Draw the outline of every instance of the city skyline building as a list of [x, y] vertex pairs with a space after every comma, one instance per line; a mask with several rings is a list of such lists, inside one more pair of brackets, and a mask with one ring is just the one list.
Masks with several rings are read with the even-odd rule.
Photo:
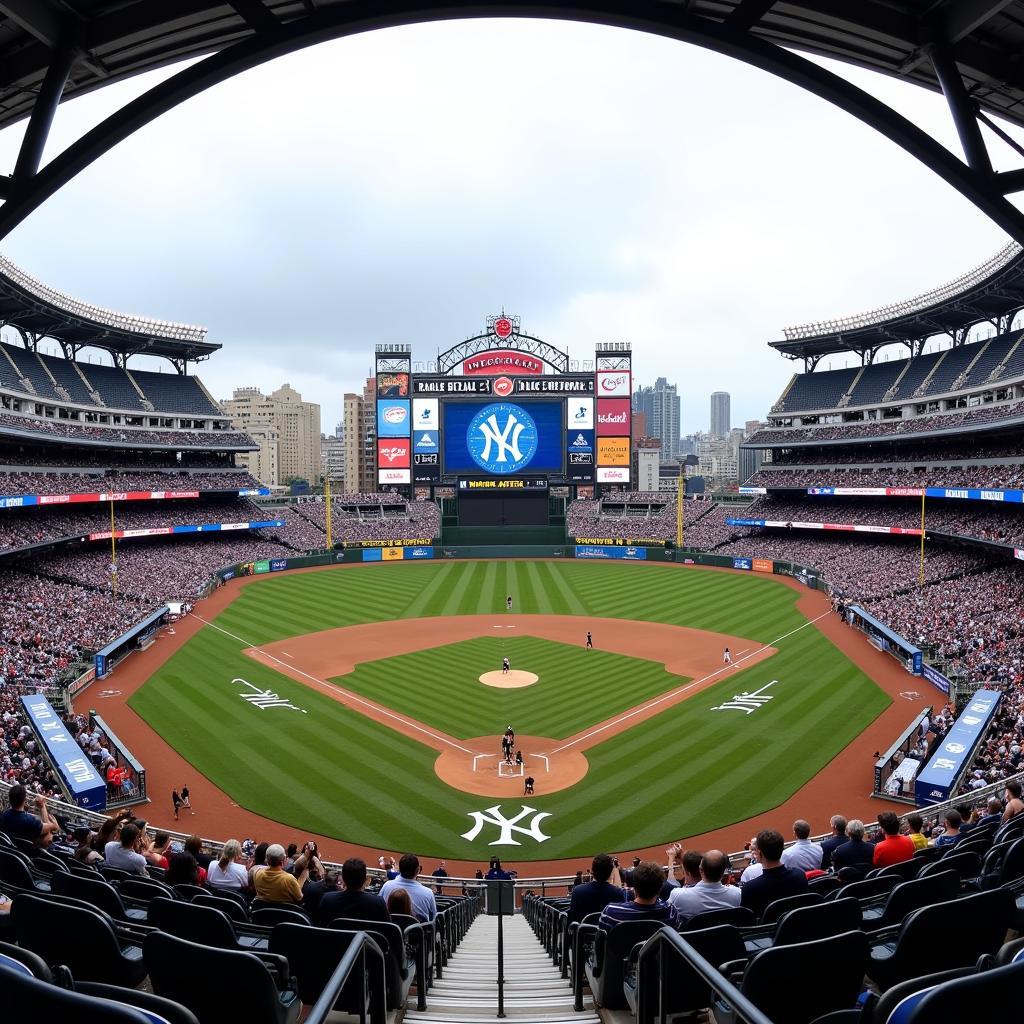
[[644, 417], [646, 435], [661, 441], [661, 457], [663, 462], [673, 462], [678, 458], [679, 452], [681, 403], [676, 384], [669, 384], [666, 377], [658, 377], [654, 385], [640, 388], [635, 392], [633, 404], [636, 412], [641, 413]]
[[722, 438], [728, 436], [731, 426], [731, 398], [728, 392], [718, 391], [712, 393], [710, 399], [710, 433], [713, 438]]

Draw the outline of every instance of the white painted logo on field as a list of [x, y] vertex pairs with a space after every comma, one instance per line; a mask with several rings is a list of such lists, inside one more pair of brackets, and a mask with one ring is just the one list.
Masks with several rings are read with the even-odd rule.
[[731, 700], [709, 709], [713, 711], [724, 710], [737, 710], [749, 714], [756, 710], [772, 699], [773, 695], [764, 693], [768, 688], [779, 681], [773, 680], [759, 689], [752, 692], [744, 692], [734, 696]]
[[305, 715], [307, 710], [299, 708], [269, 689], [263, 690], [241, 678], [234, 678], [231, 683], [248, 687], [250, 692], [242, 692], [238, 694], [242, 699], [261, 710], [272, 708], [282, 708], [299, 711]]
[[[543, 833], [540, 826], [543, 819], [550, 816], [550, 812], [540, 812], [533, 808], [522, 804], [522, 810], [512, 818], [505, 818], [499, 804], [481, 811], [467, 812], [475, 821], [474, 826], [461, 837], [473, 842], [479, 836], [485, 824], [496, 825], [500, 830], [499, 838], [488, 845], [523, 845], [513, 837], [513, 833], [519, 833], [541, 843], [551, 838]], [[534, 815], [528, 827], [520, 826], [519, 822], [531, 814]]]

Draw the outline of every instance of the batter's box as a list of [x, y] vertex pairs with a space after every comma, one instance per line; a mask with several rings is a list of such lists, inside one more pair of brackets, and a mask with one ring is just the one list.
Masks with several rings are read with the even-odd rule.
[[499, 777], [508, 778], [519, 778], [524, 776], [524, 764], [510, 764], [503, 761], [498, 764], [498, 771]]

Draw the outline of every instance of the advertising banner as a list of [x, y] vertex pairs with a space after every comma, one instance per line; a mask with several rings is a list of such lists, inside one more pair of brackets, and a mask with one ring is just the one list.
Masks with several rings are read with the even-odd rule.
[[403, 548], [405, 560], [411, 560], [432, 559], [434, 556], [434, 550], [432, 546], [419, 546], [415, 547], [407, 547]]
[[[1016, 489], [949, 488], [929, 487], [834, 487], [823, 486], [806, 488], [806, 493], [810, 495], [841, 496], [874, 496], [919, 497], [923, 494], [928, 498], [951, 499], [1011, 503], [1024, 503], [1024, 490]], [[764, 493], [764, 491], [750, 488], [740, 488], [740, 493]]]
[[740, 486], [738, 489], [738, 493], [742, 495], [762, 495], [767, 494], [767, 488], [761, 487]]
[[1001, 695], [998, 691], [980, 689], [973, 694], [967, 706], [942, 740], [924, 769], [918, 775], [915, 781], [915, 802], [919, 807], [948, 799], [986, 731], [996, 711]]
[[362, 561], [365, 562], [382, 561], [382, 549], [378, 547], [379, 548], [364, 548], [362, 552]]
[[569, 431], [594, 431], [594, 399], [590, 397], [570, 398], [566, 403], [566, 426]]
[[378, 437], [410, 437], [410, 400], [383, 400], [377, 402], [377, 429]]
[[570, 432], [567, 436], [567, 450], [571, 452], [584, 453], [592, 454], [594, 450], [594, 432], [591, 430], [576, 430]]
[[765, 527], [788, 528], [871, 533], [878, 534], [920, 536], [921, 532], [919, 528], [886, 527], [867, 524], [841, 524], [814, 522], [726, 518], [726, 524], [732, 526]]
[[[269, 520], [240, 523], [222, 523], [195, 525], [178, 525], [167, 527], [140, 529], [118, 530], [112, 535], [116, 538], [126, 538], [141, 537], [240, 530], [245, 529], [278, 528], [285, 526], [282, 520]], [[109, 540], [111, 536], [111, 530], [88, 534], [88, 540]]]
[[397, 372], [395, 373], [381, 373], [377, 375], [376, 392], [378, 399], [385, 398], [407, 398], [409, 394], [409, 385], [410, 381], [408, 373]]
[[596, 375], [596, 393], [599, 398], [631, 398], [631, 376], [629, 370], [597, 370]]
[[389, 546], [380, 548], [382, 561], [400, 561], [404, 559], [404, 548], [400, 547]]
[[[27, 495], [0, 497], [0, 508], [25, 507], [40, 505], [54, 505], [77, 504], [176, 499], [194, 499], [200, 497], [200, 490], [188, 491], [140, 491], [118, 492], [88, 492], [69, 494]], [[269, 489], [261, 489], [243, 489], [236, 492], [239, 496], [269, 496]]]
[[439, 430], [439, 401], [435, 398], [427, 398], [425, 399], [414, 399], [412, 405], [413, 420], [412, 424], [413, 432], [417, 434], [421, 431], [430, 431], [435, 432]]
[[596, 470], [596, 480], [600, 483], [612, 483], [625, 485], [629, 485], [630, 475], [629, 467], [602, 467], [598, 466]]
[[950, 692], [950, 680], [927, 663], [922, 663], [920, 674], [941, 692], [947, 696]]
[[288, 569], [288, 559], [275, 559], [269, 561], [269, 568], [271, 572], [282, 571]]
[[380, 468], [378, 472], [378, 483], [382, 485], [391, 484], [396, 485], [403, 484], [407, 484], [411, 482], [411, 472], [409, 468], [396, 468], [392, 469], [384, 468]]
[[597, 401], [596, 420], [596, 427], [598, 436], [616, 436], [620, 437], [630, 434], [631, 419], [631, 405], [629, 399], [606, 399]]
[[378, 465], [382, 468], [410, 468], [410, 442], [408, 438], [388, 438], [378, 440]]
[[628, 467], [630, 462], [630, 439], [626, 437], [597, 437], [597, 465], [602, 466], [621, 466]]
[[631, 560], [646, 560], [648, 551], [643, 547], [619, 546], [603, 546], [575, 545], [575, 557], [582, 559], [608, 559]]
[[752, 561], [750, 558], [742, 557], [733, 558], [733, 568], [743, 570], [753, 570]]
[[21, 702], [33, 731], [44, 747], [50, 759], [70, 793], [74, 803], [81, 807], [101, 811], [106, 808], [106, 785], [71, 734], [66, 729], [57, 713], [42, 694], [21, 696]]
[[774, 561], [770, 559], [754, 558], [752, 561], [752, 570], [756, 572], [773, 573], [774, 571]]
[[438, 430], [423, 430], [417, 429], [413, 436], [414, 453], [419, 454], [437, 454], [439, 451], [439, 439], [440, 435]]
[[490, 350], [463, 360], [462, 370], [463, 376], [473, 376], [482, 375], [493, 376], [501, 374], [515, 375], [542, 375], [544, 366], [543, 361], [526, 353], [513, 350]]

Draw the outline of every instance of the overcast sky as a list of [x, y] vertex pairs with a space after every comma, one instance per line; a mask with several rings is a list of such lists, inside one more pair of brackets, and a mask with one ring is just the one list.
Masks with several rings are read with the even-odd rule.
[[[853, 313], [919, 293], [968, 271], [1006, 243], [1005, 235], [937, 177], [870, 129], [825, 102], [745, 65], [675, 42], [614, 29], [553, 22], [479, 21], [391, 29], [315, 47], [235, 78], [167, 114], [98, 161], [0, 243], [3, 252], [39, 279], [81, 299], [122, 311], [205, 325], [223, 349], [197, 371], [217, 398], [248, 384], [269, 391], [287, 381], [321, 406], [323, 430], [334, 429], [345, 391], [361, 388], [377, 342], [407, 342], [422, 361], [484, 327], [486, 317], [503, 309], [522, 317], [522, 328], [581, 359], [592, 359], [595, 341], [631, 341], [637, 383], [665, 376], [681, 387], [683, 432], [708, 428], [710, 391], [731, 391], [733, 424], [763, 416], [796, 368], [766, 347], [786, 325]], [[956, 140], [940, 97], [869, 73], [828, 65], [892, 104], [953, 149]], [[172, 71], [163, 70], [61, 105], [48, 155]], [[10, 171], [23, 125], [0, 134], [0, 171]], [[1014, 166], [998, 148], [997, 165]]]

